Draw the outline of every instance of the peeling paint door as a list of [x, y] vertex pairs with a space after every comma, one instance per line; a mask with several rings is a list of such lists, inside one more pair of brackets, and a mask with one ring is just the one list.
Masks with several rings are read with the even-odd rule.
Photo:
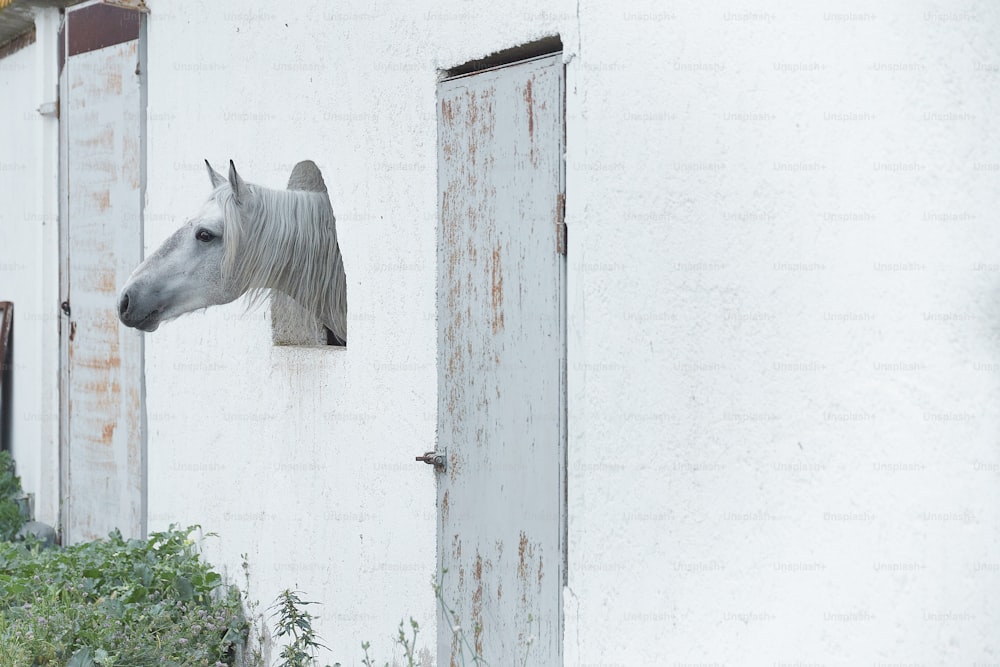
[[558, 665], [562, 659], [565, 498], [565, 342], [564, 309], [565, 238], [563, 229], [564, 67], [558, 54], [442, 81], [438, 89], [439, 163], [438, 304], [438, 453], [445, 453], [446, 467], [438, 473], [438, 549], [440, 588], [438, 627], [438, 665], [470, 664], [475, 653], [492, 665]]
[[142, 537], [145, 531], [143, 388], [143, 352], [141, 335], [118, 324], [116, 292], [142, 257], [143, 143], [145, 104], [141, 12], [100, 4], [91, 4], [67, 10], [60, 42], [60, 145], [61, 209], [60, 236], [62, 308], [61, 333], [62, 355], [61, 466], [63, 543], [104, 537], [116, 527], [127, 537]]

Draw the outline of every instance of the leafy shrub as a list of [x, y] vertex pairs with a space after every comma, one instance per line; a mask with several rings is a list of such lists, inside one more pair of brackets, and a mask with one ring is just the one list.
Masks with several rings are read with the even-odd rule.
[[43, 550], [37, 545], [0, 543], [0, 667], [24, 667], [28, 665], [64, 665], [68, 667], [225, 666], [234, 665], [247, 637], [248, 625], [243, 614], [240, 594], [237, 588], [222, 586], [222, 577], [201, 560], [190, 537], [196, 526], [182, 531], [172, 526], [169, 531], [151, 534], [148, 540], [124, 540], [116, 530], [107, 540], [84, 543], [65, 548]]
[[8, 452], [0, 450], [0, 541], [7, 541], [11, 540], [23, 524], [24, 519], [16, 502], [15, 498], [22, 494], [20, 479], [15, 474], [14, 462]]
[[[116, 529], [106, 540], [83, 543], [64, 548], [44, 549], [36, 537], [17, 543], [10, 542], [25, 522], [16, 499], [24, 494], [10, 454], [0, 451], [0, 667], [149, 667], [231, 667], [238, 665], [260, 667], [263, 663], [259, 649], [246, 651], [251, 627], [242, 604], [247, 602], [249, 614], [255, 617], [258, 603], [245, 600], [237, 587], [223, 585], [222, 577], [202, 561], [190, 537], [198, 526], [151, 534], [147, 540], [125, 540]], [[302, 600], [299, 591], [285, 589], [271, 607], [276, 636], [290, 642], [282, 649], [280, 667], [317, 667], [316, 649], [324, 647], [311, 622], [318, 618], [304, 608], [318, 603]], [[407, 667], [416, 667], [415, 648], [419, 625], [410, 618], [410, 637], [402, 620], [393, 643], [402, 648]], [[375, 667], [368, 642], [362, 642], [362, 666]], [[249, 591], [249, 570], [245, 554], [243, 566]], [[266, 632], [262, 627], [256, 641], [262, 644]]]

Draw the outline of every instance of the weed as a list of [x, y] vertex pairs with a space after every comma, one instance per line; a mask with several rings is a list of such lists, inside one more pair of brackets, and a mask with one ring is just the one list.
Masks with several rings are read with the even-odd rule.
[[259, 611], [260, 602], [250, 598], [250, 568], [247, 553], [242, 553], [241, 558], [241, 568], [243, 572], [244, 584], [242, 594], [249, 624], [253, 639], [252, 646], [248, 646], [250, 653], [240, 664], [244, 663], [249, 667], [261, 667], [265, 664], [262, 649], [268, 642], [267, 628], [262, 615]]
[[278, 667], [308, 667], [315, 664], [315, 652], [317, 648], [326, 648], [312, 626], [312, 621], [316, 619], [305, 607], [316, 603], [309, 601], [304, 601], [299, 597], [300, 592], [285, 589], [271, 608], [275, 610], [271, 617], [277, 617], [275, 637], [291, 637], [291, 642], [284, 647], [280, 655], [282, 661]]
[[[453, 634], [453, 653], [456, 648], [463, 667], [466, 663], [466, 651], [470, 652], [472, 665], [488, 665], [487, 661], [475, 650], [460, 624], [457, 614], [445, 601], [442, 593], [443, 585], [434, 580], [432, 584], [436, 598], [444, 616]], [[445, 568], [442, 572], [442, 579], [447, 572]]]
[[[415, 653], [416, 649], [416, 639], [419, 632], [419, 625], [411, 616], [409, 623], [412, 635], [407, 636], [405, 621], [401, 620], [398, 629], [397, 634], [394, 638], [394, 643], [402, 648], [404, 653], [405, 663], [405, 667], [418, 667], [418, 664]], [[361, 662], [364, 667], [376, 667], [376, 662], [369, 652], [371, 648], [370, 642], [366, 641], [360, 644], [364, 654]], [[340, 667], [340, 663], [336, 663], [333, 667]], [[389, 667], [390, 663], [386, 662], [384, 667]], [[394, 662], [393, 665], [398, 664]]]

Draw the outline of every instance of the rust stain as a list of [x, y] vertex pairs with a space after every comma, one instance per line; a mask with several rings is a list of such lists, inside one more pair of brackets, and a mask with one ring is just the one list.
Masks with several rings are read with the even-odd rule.
[[116, 294], [116, 278], [114, 270], [112, 269], [100, 272], [96, 287], [99, 292], [111, 294]]
[[[85, 356], [77, 363], [78, 367], [100, 370], [107, 370], [120, 367], [121, 363], [120, 356], [115, 349], [106, 356]], [[104, 387], [104, 378], [102, 377], [101, 381], [95, 384], [92, 389], [96, 390]], [[71, 328], [71, 336], [75, 336], [75, 322]]]
[[478, 124], [479, 118], [479, 112], [475, 97], [475, 92], [470, 90], [467, 94], [469, 103], [469, 109], [466, 121], [466, 126], [471, 129], [475, 129]]
[[111, 445], [116, 426], [114, 422], [103, 424], [102, 431], [101, 442], [106, 445]]
[[103, 87], [103, 91], [113, 95], [120, 95], [122, 91], [122, 73], [118, 66], [118, 60], [122, 55], [135, 52], [131, 49], [119, 49], [106, 60], [103, 67], [100, 70], [100, 74], [104, 76]]
[[530, 159], [532, 166], [538, 167], [538, 149], [534, 134], [535, 125], [534, 112], [535, 102], [533, 96], [533, 79], [529, 79], [526, 84], [524, 98], [527, 105], [528, 115], [528, 128], [530, 152]]
[[138, 189], [141, 185], [140, 178], [140, 150], [138, 138], [127, 133], [123, 138], [123, 156], [122, 165], [123, 175], [128, 181], [129, 186], [134, 189]]
[[107, 408], [115, 411], [119, 408], [120, 386], [120, 382], [113, 380], [107, 384], [107, 392], [103, 395], [97, 397], [97, 405], [102, 408]]
[[451, 101], [447, 100], [441, 100], [441, 112], [442, 116], [449, 124], [453, 122], [454, 118], [454, 111], [452, 107]]
[[80, 142], [81, 145], [91, 147], [99, 147], [112, 148], [114, 144], [114, 131], [112, 125], [106, 125], [101, 131], [87, 139], [82, 139]]
[[[127, 455], [128, 465], [131, 470], [136, 471], [140, 463], [140, 452], [139, 447], [140, 425], [135, 417], [138, 413], [138, 407], [131, 409], [128, 421]], [[139, 487], [137, 476], [132, 476], [131, 478], [137, 489]]]
[[527, 562], [528, 540], [526, 534], [522, 531], [520, 535], [518, 550], [519, 558], [519, 562], [517, 570], [518, 576], [522, 581], [526, 581], [527, 577]]
[[492, 330], [495, 335], [504, 327], [503, 290], [503, 275], [501, 259], [502, 248], [499, 242], [492, 252], [491, 271], [492, 285], [491, 294], [492, 316]]
[[[488, 125], [487, 130], [491, 138], [495, 135], [495, 129], [496, 117], [494, 99], [494, 90], [490, 90], [483, 94], [486, 101], [488, 113], [487, 117], [488, 121]], [[489, 159], [492, 163], [492, 158]]]
[[534, 138], [534, 115], [533, 92], [533, 80], [528, 80], [525, 88], [524, 97], [528, 111], [528, 123], [529, 137]]
[[120, 72], [114, 71], [116, 72], [110, 72], [107, 80], [107, 84], [106, 88], [108, 92], [117, 95], [121, 93], [122, 89], [122, 77]]
[[474, 626], [473, 630], [475, 651], [477, 655], [481, 655], [483, 650], [483, 625], [482, 620], [483, 598], [483, 590], [482, 573], [483, 565], [481, 557], [477, 549], [474, 571], [474, 576], [477, 583], [477, 586], [472, 598], [472, 618]]
[[442, 498], [441, 505], [442, 522], [445, 523], [447, 522], [449, 510], [449, 495], [450, 491], [446, 490]]
[[96, 202], [100, 211], [106, 211], [111, 207], [110, 198], [110, 190], [103, 190], [105, 191], [91, 193], [91, 195]]
[[[94, 325], [96, 330], [104, 335], [105, 339], [109, 344], [115, 347], [119, 331], [119, 323], [116, 314], [109, 310], [105, 310], [102, 314], [101, 318], [97, 320]], [[108, 283], [107, 278], [110, 275], [110, 280], [112, 293], [114, 293], [114, 274], [109, 271], [100, 284]]]

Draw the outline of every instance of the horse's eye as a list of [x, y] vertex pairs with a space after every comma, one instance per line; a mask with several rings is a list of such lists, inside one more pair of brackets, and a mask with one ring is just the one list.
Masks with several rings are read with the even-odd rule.
[[196, 232], [196, 237], [199, 241], [206, 242], [206, 243], [214, 240], [215, 236], [207, 230], [203, 229]]

